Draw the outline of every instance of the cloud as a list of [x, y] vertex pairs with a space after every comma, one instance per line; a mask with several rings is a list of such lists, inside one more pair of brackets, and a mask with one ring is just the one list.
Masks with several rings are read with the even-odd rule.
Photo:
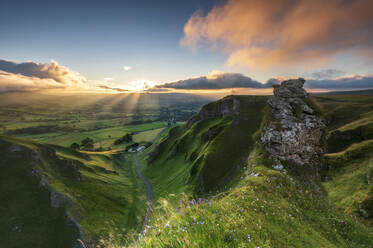
[[[316, 89], [339, 90], [345, 90], [350, 89], [354, 90], [361, 89], [373, 89], [373, 75], [354, 75], [346, 77], [331, 79], [306, 79], [306, 83], [305, 83], [304, 87], [308, 89]], [[267, 85], [278, 84], [284, 79], [272, 78], [267, 81]]]
[[106, 85], [99, 85], [98, 87], [103, 89], [108, 90], [120, 92], [128, 92], [129, 90], [124, 89], [115, 87], [111, 87]]
[[307, 80], [305, 86], [306, 88], [323, 89], [337, 89], [335, 90], [342, 89], [364, 89], [373, 88], [373, 75], [368, 75], [364, 76], [358, 75], [354, 75], [352, 76], [334, 79], [325, 79], [319, 80], [311, 79]]
[[130, 66], [123, 66], [123, 69], [126, 71], [132, 70], [132, 67]]
[[198, 78], [192, 78], [184, 80], [180, 80], [176, 82], [167, 83], [162, 85], [159, 85], [156, 87], [161, 88], [188, 89], [216, 89], [239, 88], [263, 88], [266, 86], [259, 82], [252, 79], [241, 74], [237, 73], [226, 73], [215, 71], [206, 76], [196, 77]]
[[66, 86], [52, 79], [42, 78], [31, 77], [20, 74], [15, 74], [6, 72], [0, 70], [0, 92], [19, 91], [31, 91], [47, 89], [59, 89], [64, 88]]
[[41, 64], [33, 62], [16, 63], [14, 62], [4, 60], [0, 60], [0, 92], [9, 91], [31, 91], [49, 89], [87, 89], [92, 87], [88, 85], [88, 81], [86, 78], [64, 66], [60, 66], [57, 62], [52, 60], [49, 64]]
[[345, 75], [346, 73], [343, 71], [335, 69], [326, 69], [324, 70], [317, 71], [310, 73], [304, 73], [304, 76], [308, 78], [319, 79], [330, 79], [340, 77]]
[[[287, 78], [276, 77], [268, 79], [264, 84], [251, 78], [238, 73], [227, 73], [215, 71], [207, 75], [178, 81], [155, 86], [155, 88], [177, 89], [190, 90], [204, 90], [223, 89], [240, 88], [263, 89], [271, 88], [273, 84], [278, 84], [282, 81], [289, 79]], [[320, 79], [307, 77], [305, 85], [306, 89], [329, 89], [333, 90], [351, 89], [364, 89], [373, 88], [373, 74], [371, 75], [355, 75], [331, 79], [332, 78], [322, 78]], [[330, 69], [330, 70], [316, 72], [309, 75], [316, 75], [329, 76], [329, 74], [340, 74], [341, 72]]]
[[206, 16], [200, 11], [195, 12], [184, 26], [184, 35], [180, 45], [195, 49], [202, 44], [210, 46], [214, 49], [222, 50], [229, 55], [226, 65], [231, 66], [240, 66], [259, 69], [274, 67], [295, 66], [304, 63], [320, 64], [328, 62], [332, 57], [341, 53], [349, 52], [360, 58], [371, 60], [373, 52], [373, 0], [312, 0], [280, 0], [274, 1], [252, 0], [228, 0], [225, 4], [215, 6]]

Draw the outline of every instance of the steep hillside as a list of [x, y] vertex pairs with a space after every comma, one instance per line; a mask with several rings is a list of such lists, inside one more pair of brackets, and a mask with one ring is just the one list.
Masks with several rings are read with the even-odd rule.
[[0, 136], [0, 143], [2, 154], [0, 158], [1, 178], [1, 189], [0, 196], [3, 203], [0, 208], [2, 213], [0, 220], [1, 226], [0, 247], [80, 247], [77, 238], [83, 240], [86, 244], [97, 243], [99, 238], [105, 238], [116, 233], [129, 234], [133, 232], [138, 232], [141, 227], [145, 210], [145, 194], [143, 186], [137, 179], [130, 157], [113, 152], [99, 153], [82, 153], [62, 147], [21, 140], [5, 136]]
[[372, 176], [373, 158], [373, 96], [339, 95], [329, 95], [325, 96], [313, 96], [313, 103], [319, 108], [320, 112], [327, 121], [328, 133], [327, 139], [325, 143], [326, 151], [322, 174], [323, 185], [329, 193], [330, 200], [339, 208], [346, 213], [355, 215], [360, 217], [361, 221], [369, 226], [373, 226], [373, 214], [372, 210], [373, 202], [373, 190], [371, 180]]
[[[207, 105], [184, 126], [180, 126], [170, 130], [169, 135], [151, 151], [143, 154], [143, 168], [155, 188], [158, 202], [154, 210], [153, 218], [144, 237], [140, 242], [140, 247], [373, 247], [373, 233], [368, 222], [358, 217], [363, 213], [369, 216], [371, 209], [371, 169], [369, 159], [372, 149], [370, 138], [365, 136], [362, 143], [354, 144], [354, 140], [349, 140], [345, 151], [335, 149], [340, 153], [322, 155], [323, 150], [329, 152], [333, 133], [345, 126], [364, 118], [363, 125], [369, 124], [372, 113], [371, 96], [363, 99], [352, 96], [317, 96], [309, 97], [298, 89], [287, 88], [287, 85], [298, 87], [304, 83], [282, 83], [284, 92], [276, 95], [287, 99], [270, 100], [267, 106], [268, 97], [238, 96], [231, 96]], [[275, 131], [288, 142], [277, 143], [271, 135]], [[315, 156], [302, 155], [309, 149], [315, 152]], [[291, 153], [290, 146], [296, 147], [295, 153]], [[318, 178], [327, 178], [328, 182], [321, 182]], [[318, 136], [313, 137], [314, 129]], [[290, 108], [281, 108], [283, 104]], [[316, 168], [317, 176], [313, 176]], [[274, 129], [267, 129], [272, 125]]]
[[323, 193], [319, 191], [316, 187], [282, 171], [277, 171], [265, 165], [264, 161], [263, 152], [259, 149], [253, 152], [246, 168], [241, 171], [243, 177], [237, 185], [229, 190], [213, 195], [196, 198], [187, 195], [181, 200], [176, 196], [161, 201], [161, 205], [155, 209], [153, 220], [150, 224], [147, 235], [141, 240], [140, 247], [259, 247], [339, 247], [373, 247], [373, 234], [372, 230], [340, 211], [331, 204]]
[[243, 167], [248, 156], [255, 143], [255, 133], [260, 127], [266, 108], [267, 97], [259, 96], [246, 97], [242, 96], [229, 96], [218, 101], [208, 104], [193, 118], [185, 126], [178, 126], [170, 130], [168, 137], [162, 142], [146, 157], [147, 153], [142, 156], [148, 159], [144, 171], [153, 185], [156, 197], [165, 196], [171, 193], [189, 192], [201, 194], [222, 188], [238, 173], [239, 169]]
[[352, 144], [373, 138], [373, 96], [339, 95], [332, 96], [329, 95], [325, 96], [312, 96], [313, 103], [319, 108], [320, 112], [326, 120], [329, 133], [327, 141], [327, 152], [338, 152], [343, 150]]
[[361, 217], [364, 223], [373, 226], [373, 140], [368, 140], [357, 144], [352, 145], [342, 152], [325, 154], [324, 181], [324, 185], [329, 194], [329, 199], [347, 214], [353, 214]]

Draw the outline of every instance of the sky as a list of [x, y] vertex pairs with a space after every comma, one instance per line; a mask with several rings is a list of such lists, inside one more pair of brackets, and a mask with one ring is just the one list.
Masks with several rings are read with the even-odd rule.
[[373, 88], [373, 2], [369, 0], [279, 0], [273, 1], [245, 0], [133, 1], [120, 0], [92, 1], [77, 0], [73, 1], [14, 1], [2, 0], [0, 11], [0, 91], [19, 90], [32, 90], [54, 88], [92, 88], [118, 91], [143, 89], [157, 91], [167, 88], [186, 89], [258, 88], [269, 87], [269, 83], [292, 77], [304, 77], [310, 80], [308, 87], [329, 88]]

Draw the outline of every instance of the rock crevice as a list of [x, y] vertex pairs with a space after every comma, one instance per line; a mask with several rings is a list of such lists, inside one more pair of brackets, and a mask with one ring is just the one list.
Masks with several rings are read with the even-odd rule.
[[315, 176], [318, 177], [321, 157], [323, 153], [323, 149], [321, 145], [321, 141], [324, 136], [325, 126], [321, 118], [316, 115], [314, 110], [308, 105], [306, 100], [308, 95], [303, 87], [305, 80], [301, 78], [284, 81], [279, 85], [274, 85], [274, 97], [267, 101], [272, 110], [272, 121], [264, 129], [261, 135], [261, 140], [267, 150], [275, 160], [291, 161], [297, 165], [301, 166], [310, 165], [314, 170]]

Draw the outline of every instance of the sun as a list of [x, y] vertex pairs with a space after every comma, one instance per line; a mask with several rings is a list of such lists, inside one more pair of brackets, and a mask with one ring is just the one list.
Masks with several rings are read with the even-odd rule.
[[135, 80], [137, 81], [132, 81], [127, 83], [127, 85], [126, 89], [131, 90], [129, 91], [134, 91], [139, 92], [146, 91], [146, 90], [155, 86], [155, 83], [151, 81], [147, 80]]

